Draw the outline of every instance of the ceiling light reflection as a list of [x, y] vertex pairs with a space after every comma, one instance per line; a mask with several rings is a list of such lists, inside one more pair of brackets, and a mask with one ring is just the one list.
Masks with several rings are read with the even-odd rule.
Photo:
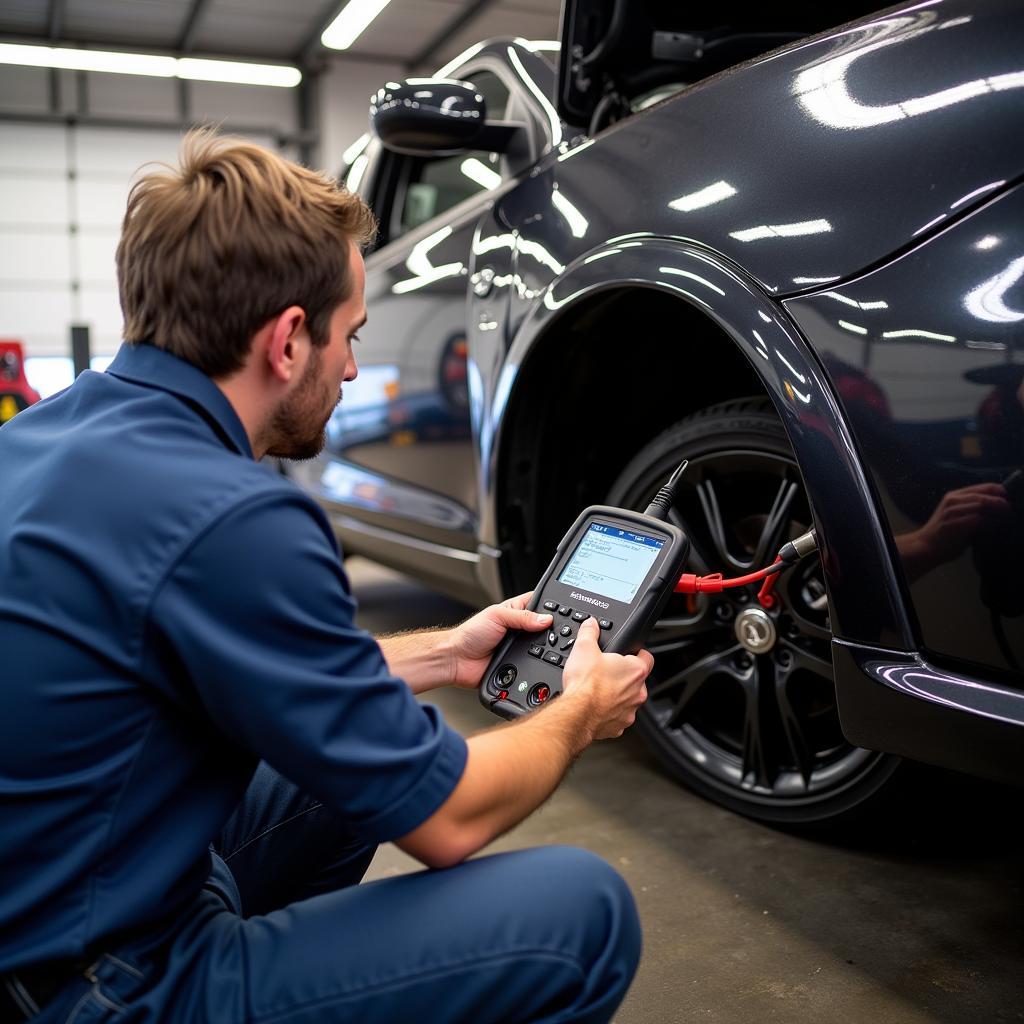
[[414, 276], [408, 279], [396, 282], [391, 289], [394, 294], [405, 294], [445, 278], [457, 276], [466, 271], [463, 263], [457, 262], [434, 267], [429, 257], [430, 251], [452, 234], [452, 226], [445, 227], [429, 235], [414, 246], [405, 262], [406, 267]]
[[552, 204], [565, 219], [573, 236], [581, 239], [586, 233], [590, 223], [581, 213], [576, 206], [561, 193], [556, 186], [553, 190], [551, 198]]
[[1006, 180], [1000, 180], [988, 184], [976, 189], [954, 202], [950, 207], [951, 210], [968, 202], [972, 199], [998, 188], [1006, 184]]
[[1003, 271], [980, 284], [967, 295], [964, 300], [965, 307], [971, 314], [980, 319], [997, 323], [1016, 322], [1024, 320], [1024, 313], [1007, 305], [1005, 301], [1005, 294], [1019, 282], [1024, 274], [1024, 257], [1019, 257], [1010, 263]]
[[659, 268], [659, 272], [671, 275], [680, 276], [693, 280], [705, 286], [721, 296], [725, 296], [726, 292], [706, 279], [692, 272], [673, 267], [663, 266]]
[[461, 173], [485, 189], [490, 190], [499, 186], [502, 180], [501, 175], [475, 157], [470, 157], [463, 161], [460, 166]]
[[688, 212], [715, 204], [737, 194], [737, 190], [726, 181], [718, 181], [702, 189], [675, 199], [668, 204], [670, 208], [684, 212]]
[[745, 242], [775, 237], [791, 237], [830, 232], [834, 229], [828, 220], [820, 219], [808, 221], [788, 224], [763, 225], [730, 233], [730, 237]]
[[944, 334], [932, 332], [920, 329], [902, 329], [893, 331], [883, 332], [882, 337], [886, 339], [890, 339], [908, 337], [915, 337], [927, 340], [934, 340], [952, 343], [956, 342], [956, 337]]

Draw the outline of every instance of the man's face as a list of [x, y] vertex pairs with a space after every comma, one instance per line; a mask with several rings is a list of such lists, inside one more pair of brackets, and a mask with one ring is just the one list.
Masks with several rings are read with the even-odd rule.
[[272, 456], [295, 459], [308, 459], [320, 454], [326, 443], [326, 424], [342, 396], [342, 382], [355, 379], [358, 369], [352, 347], [357, 332], [366, 322], [365, 295], [365, 271], [361, 254], [354, 243], [350, 243], [350, 270], [354, 283], [350, 297], [335, 309], [330, 320], [328, 344], [322, 348], [311, 347], [306, 367], [299, 381], [275, 412], [272, 422], [273, 441], [266, 453]]

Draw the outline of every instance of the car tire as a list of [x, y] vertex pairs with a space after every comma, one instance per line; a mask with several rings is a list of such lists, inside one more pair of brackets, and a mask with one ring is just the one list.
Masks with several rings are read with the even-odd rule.
[[[826, 590], [819, 559], [815, 554], [780, 575], [776, 590], [779, 601], [757, 625], [770, 634], [772, 646], [763, 653], [752, 653], [741, 639], [752, 619], [761, 616], [754, 585], [715, 594], [673, 595], [646, 642], [657, 661], [648, 683], [649, 699], [637, 716], [637, 730], [672, 777], [706, 797], [750, 817], [768, 822], [797, 824], [835, 820], [861, 808], [892, 777], [900, 758], [854, 747], [842, 735], [837, 711]], [[754, 397], [716, 405], [685, 418], [648, 443], [623, 470], [610, 492], [608, 504], [642, 510], [683, 458], [690, 460], [669, 516], [692, 539], [687, 571], [738, 576], [771, 562], [780, 546], [813, 526], [800, 472], [783, 427], [768, 400]]]

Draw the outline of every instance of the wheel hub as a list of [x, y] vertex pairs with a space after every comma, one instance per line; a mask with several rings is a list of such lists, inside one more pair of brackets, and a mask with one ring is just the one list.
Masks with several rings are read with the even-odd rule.
[[777, 637], [775, 624], [768, 614], [760, 607], [752, 607], [746, 609], [737, 616], [735, 624], [735, 634], [742, 646], [748, 651], [756, 655], [766, 654], [774, 647]]

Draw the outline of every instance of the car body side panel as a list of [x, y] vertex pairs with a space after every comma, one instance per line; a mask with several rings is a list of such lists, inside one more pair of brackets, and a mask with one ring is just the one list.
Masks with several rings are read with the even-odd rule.
[[1024, 23], [1017, 4], [1003, 0], [983, 4], [957, 1], [900, 8], [714, 77], [574, 148], [541, 161], [536, 178], [503, 199], [507, 222], [563, 266], [591, 247], [629, 232], [693, 239], [728, 256], [772, 294], [792, 294], [860, 273], [978, 202], [1024, 171], [1024, 135], [1019, 129], [1024, 83]]
[[1003, 670], [1010, 685], [1024, 689], [1024, 388], [1024, 189], [1021, 185], [890, 264], [822, 294], [787, 300], [786, 308], [810, 338], [829, 375], [882, 506], [909, 589], [925, 656], [975, 672]]
[[844, 734], [852, 743], [1019, 785], [1024, 767], [1024, 751], [1021, 744], [1021, 730], [1024, 725], [1024, 693], [974, 677], [939, 669], [916, 654], [880, 650], [836, 640], [832, 643], [838, 703]]
[[[506, 407], [520, 367], [530, 357], [543, 357], [543, 337], [559, 316], [571, 315], [573, 306], [603, 289], [626, 285], [655, 287], [697, 307], [733, 339], [761, 377], [782, 418], [801, 467], [821, 533], [825, 572], [829, 587], [834, 633], [901, 649], [910, 647], [912, 631], [902, 612], [902, 602], [884, 534], [837, 403], [815, 357], [782, 311], [748, 278], [712, 252], [670, 239], [645, 238], [614, 244], [589, 255], [565, 270], [520, 328], [502, 371], [486, 396], [480, 434], [494, 437], [484, 478], [492, 483], [483, 498], [483, 540], [497, 547], [498, 496], [494, 489]], [[700, 360], [699, 344], [680, 336], [675, 344], [693, 344], [692, 359]]]

